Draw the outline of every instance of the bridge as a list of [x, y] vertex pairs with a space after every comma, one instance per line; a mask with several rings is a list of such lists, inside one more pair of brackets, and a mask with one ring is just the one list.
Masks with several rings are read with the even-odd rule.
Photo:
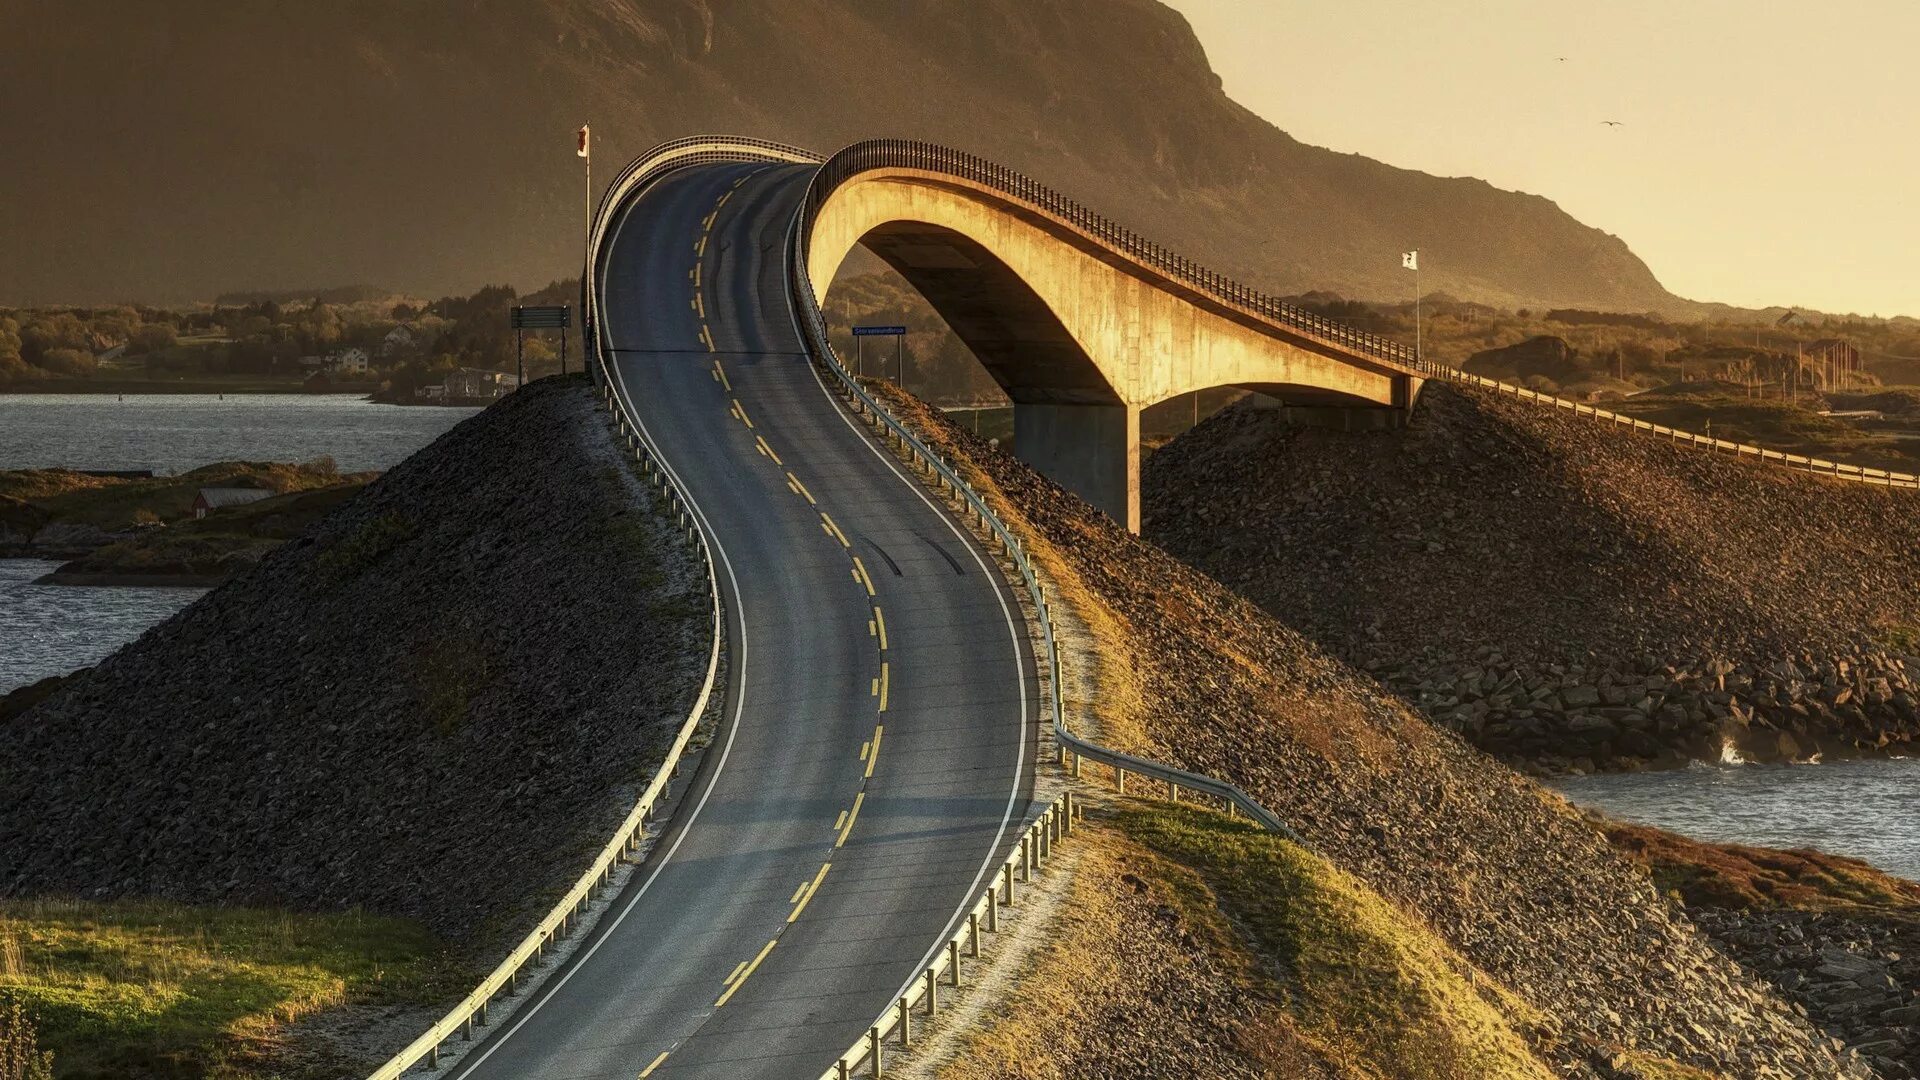
[[[856, 243], [874, 250], [925, 293], [1015, 401], [1017, 454], [1137, 528], [1139, 410], [1156, 402], [1217, 385], [1259, 390], [1315, 423], [1398, 424], [1426, 378], [1464, 380], [1675, 443], [1864, 483], [1920, 489], [1920, 477], [1788, 455], [1682, 432], [1422, 362], [1406, 346], [1309, 314], [1208, 271], [997, 165], [934, 145], [891, 141], [860, 143], [827, 159], [775, 142], [711, 137], [665, 143], [629, 165], [606, 191], [591, 233], [582, 291], [594, 372], [622, 430], [680, 501], [712, 569], [716, 634], [710, 687], [724, 646], [727, 665], [722, 719], [644, 860], [558, 967], [490, 1026], [488, 1007], [517, 993], [521, 976], [593, 906], [669, 784], [664, 768], [582, 881], [469, 998], [373, 1075], [388, 1080], [437, 1059], [452, 1040], [482, 1036], [444, 1075], [453, 1078], [842, 1077], [878, 1053], [879, 1039], [943, 970], [958, 978], [958, 946], [973, 919], [1002, 905], [993, 880], [1063, 825], [1058, 805], [1035, 802], [1035, 771], [1042, 752], [1097, 763], [1228, 804], [1277, 833], [1288, 826], [1232, 785], [1097, 747], [1066, 729], [1048, 602], [1017, 541], [952, 471], [912, 440], [840, 366], [829, 345], [818, 294]], [[944, 485], [988, 531], [990, 551], [940, 496]], [[876, 417], [911, 454], [907, 465], [865, 423]]]
[[[895, 142], [862, 143], [824, 162], [797, 147], [707, 137], [664, 144], [632, 164], [610, 186], [594, 224], [583, 288], [594, 368], [618, 414], [678, 490], [711, 558], [725, 633], [726, 697], [719, 727], [644, 864], [565, 961], [446, 1073], [451, 1078], [830, 1076], [955, 936], [1030, 824], [1044, 691], [1027, 618], [993, 555], [848, 409], [816, 362], [829, 352], [816, 295], [856, 242], [874, 249], [927, 294], [1016, 402], [1016, 452], [1137, 528], [1139, 410], [1153, 402], [1214, 385], [1248, 386], [1311, 409], [1403, 411], [1420, 383], [1405, 348], [1283, 307], [1174, 257], [1014, 174], [942, 148]], [[453, 1014], [379, 1076], [437, 1057], [446, 1031], [473, 1031], [494, 991], [482, 987], [477, 1008]], [[1210, 780], [1167, 773], [1168, 782], [1191, 783], [1261, 809]], [[1058, 748], [1095, 749], [1065, 734], [1051, 700]]]
[[798, 223], [805, 283], [824, 288], [856, 243], [875, 253], [923, 294], [1014, 402], [1014, 453], [1137, 533], [1140, 527], [1140, 413], [1155, 403], [1215, 387], [1239, 387], [1275, 398], [1314, 420], [1348, 426], [1394, 424], [1405, 416], [1421, 385], [1423, 368], [1404, 345], [1315, 317], [1180, 258], [1009, 169], [956, 151], [923, 143], [882, 140], [853, 145], [825, 162]]

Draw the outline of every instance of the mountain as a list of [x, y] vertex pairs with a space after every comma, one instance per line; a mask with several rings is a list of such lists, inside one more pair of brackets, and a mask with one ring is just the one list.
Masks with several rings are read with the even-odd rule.
[[1440, 178], [1302, 144], [1227, 98], [1186, 20], [1155, 0], [430, 0], [339, 0], [302, 6], [219, 0], [160, 5], [138, 0], [0, 0], [10, 32], [0, 73], [0, 139], [10, 162], [0, 173], [0, 303], [182, 301], [236, 289], [308, 289], [344, 281], [374, 281], [421, 294], [467, 291], [487, 281], [536, 284], [577, 271], [584, 196], [572, 129], [594, 124], [598, 182], [655, 141], [714, 129], [831, 149], [866, 136], [923, 137], [1014, 165], [1163, 242], [1279, 293], [1321, 288], [1357, 296], [1398, 297], [1408, 289], [1397, 255], [1417, 235], [1434, 268], [1422, 284], [1463, 298], [1501, 303], [1643, 310], [1679, 304], [1619, 239], [1581, 225], [1544, 198], [1498, 190], [1480, 180]]

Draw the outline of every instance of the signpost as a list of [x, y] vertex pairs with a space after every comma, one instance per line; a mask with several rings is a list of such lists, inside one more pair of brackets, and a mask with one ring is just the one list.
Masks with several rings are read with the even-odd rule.
[[566, 374], [567, 340], [566, 330], [571, 326], [571, 308], [566, 305], [548, 305], [544, 306], [515, 306], [510, 309], [510, 326], [515, 331], [517, 375], [521, 384], [525, 384], [523, 349], [525, 329], [557, 329], [561, 331], [561, 374]]
[[861, 343], [863, 338], [869, 336], [883, 336], [896, 338], [896, 383], [905, 389], [904, 378], [903, 342], [908, 329], [904, 326], [856, 326], [852, 328], [856, 346], [856, 375], [864, 375]]

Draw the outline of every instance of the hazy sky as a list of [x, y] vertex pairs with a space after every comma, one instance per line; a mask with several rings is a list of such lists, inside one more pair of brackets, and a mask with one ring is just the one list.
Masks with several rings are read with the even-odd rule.
[[1191, 20], [1230, 96], [1303, 141], [1441, 175], [1468, 175], [1551, 198], [1578, 219], [1622, 237], [1670, 290], [1685, 297], [1754, 306], [1794, 303], [1828, 311], [1920, 315], [1920, 0], [1166, 0]]

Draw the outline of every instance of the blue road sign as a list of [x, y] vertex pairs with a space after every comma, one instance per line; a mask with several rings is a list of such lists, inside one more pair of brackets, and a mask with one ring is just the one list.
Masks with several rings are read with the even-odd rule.
[[855, 336], [904, 336], [907, 332], [907, 328], [903, 326], [855, 326], [852, 331]]

